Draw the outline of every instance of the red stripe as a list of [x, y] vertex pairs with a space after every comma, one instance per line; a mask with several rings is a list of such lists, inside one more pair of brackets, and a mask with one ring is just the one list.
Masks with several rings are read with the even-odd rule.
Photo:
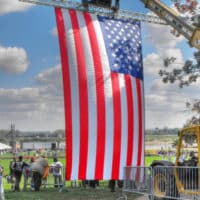
[[133, 149], [134, 131], [134, 112], [133, 99], [131, 79], [130, 75], [125, 75], [126, 94], [127, 98], [127, 103], [128, 121], [128, 137], [127, 154], [127, 159], [126, 164], [127, 166], [131, 166], [132, 165]]
[[65, 117], [65, 123], [66, 129], [65, 127], [66, 135], [66, 179], [70, 181], [72, 169], [72, 116], [71, 97], [71, 88], [70, 81], [69, 64], [67, 46], [66, 36], [63, 18], [61, 9], [59, 8], [55, 8], [55, 12], [57, 25], [59, 40], [61, 58], [62, 68], [63, 79], [64, 97]]
[[141, 166], [142, 152], [142, 142], [143, 138], [142, 123], [143, 118], [142, 115], [142, 100], [141, 89], [140, 80], [136, 78], [136, 84], [137, 92], [138, 112], [138, 153], [137, 162], [137, 166]]
[[92, 19], [89, 13], [84, 13], [84, 18], [87, 25], [87, 29], [88, 31], [91, 48], [94, 65], [95, 78], [96, 82], [96, 87], [97, 107], [97, 130], [96, 153], [95, 174], [95, 179], [102, 179], [103, 177], [104, 166], [105, 146], [105, 96], [104, 87], [103, 68], [100, 53], [98, 45], [98, 41], [93, 23]]
[[88, 97], [87, 78], [85, 61], [84, 52], [81, 35], [79, 26], [77, 16], [75, 11], [70, 10], [69, 12], [72, 24], [76, 52], [77, 62], [78, 76], [79, 96], [79, 101], [80, 117], [79, 121], [80, 125], [80, 150], [79, 165], [79, 169], [78, 178], [81, 179], [86, 179], [87, 162], [88, 152]]
[[112, 179], [119, 179], [119, 170], [120, 164], [121, 146], [121, 105], [120, 90], [118, 74], [116, 73], [111, 73], [112, 90], [113, 92], [112, 97], [113, 95], [113, 109], [114, 129], [113, 148], [113, 153], [112, 170]]

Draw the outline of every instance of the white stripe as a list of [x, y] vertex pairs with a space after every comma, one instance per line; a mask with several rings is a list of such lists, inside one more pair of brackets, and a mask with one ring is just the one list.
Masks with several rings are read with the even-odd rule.
[[66, 33], [67, 44], [68, 54], [69, 63], [70, 67], [69, 66], [70, 76], [71, 93], [72, 111], [72, 130], [73, 134], [72, 139], [72, 169], [71, 180], [73, 180], [77, 179], [78, 175], [79, 165], [79, 160], [80, 144], [79, 139], [80, 141], [80, 126], [79, 121], [80, 117], [79, 112], [80, 114], [79, 107], [79, 96], [78, 77], [77, 62], [75, 46], [71, 21], [68, 11], [64, 10], [63, 13], [65, 25]]
[[144, 100], [144, 85], [142, 80], [140, 80], [141, 90], [142, 107], [142, 155], [141, 162], [141, 166], [144, 166], [145, 162], [144, 164], [144, 158], [145, 144], [144, 145], [145, 137], [144, 139], [145, 135], [144, 137], [145, 123], [145, 115]]
[[142, 111], [142, 145], [141, 152], [142, 150], [141, 155], [141, 170], [142, 168], [140, 175], [140, 181], [143, 181], [145, 177], [144, 178], [145, 169], [142, 167], [145, 166], [144, 163], [144, 138], [145, 140], [144, 135], [144, 129], [145, 131], [144, 126], [145, 122], [144, 119], [145, 121], [144, 115], [145, 117], [144, 112], [144, 87], [143, 82], [144, 81], [140, 80], [141, 95]]
[[77, 12], [78, 14], [78, 19], [80, 28], [81, 27], [80, 31], [83, 44], [83, 49], [87, 49], [84, 52], [84, 56], [86, 64], [87, 82], [88, 80], [87, 86], [88, 84], [88, 110], [89, 122], [88, 143], [88, 155], [87, 168], [86, 175], [87, 179], [94, 179], [95, 169], [96, 146], [97, 130], [97, 118], [96, 113], [97, 115], [96, 104], [96, 86], [94, 69], [94, 65], [92, 57], [92, 52], [90, 46], [90, 42], [86, 25], [84, 19], [83, 14], [79, 12]]
[[132, 166], [136, 166], [137, 164], [138, 147], [138, 101], [137, 94], [136, 79], [131, 77], [132, 88], [134, 108], [134, 119], [133, 124], [134, 122], [134, 128], [133, 147], [132, 162]]
[[94, 23], [95, 31], [98, 36], [98, 44], [102, 63], [104, 76], [104, 84], [106, 111], [106, 132], [105, 141], [106, 139], [105, 148], [104, 168], [103, 178], [106, 179], [110, 179], [111, 177], [112, 164], [113, 140], [113, 106], [112, 91], [112, 87], [111, 80], [109, 63], [102, 33], [100, 26], [100, 25], [94, 16], [93, 14], [91, 19], [95, 20]]
[[120, 88], [121, 104], [121, 120], [122, 124], [121, 131], [121, 147], [120, 162], [119, 175], [119, 179], [123, 179], [123, 170], [126, 165], [127, 154], [128, 136], [128, 116], [127, 105], [127, 95], [126, 90], [125, 79], [124, 75], [120, 74], [119, 75], [119, 84]]

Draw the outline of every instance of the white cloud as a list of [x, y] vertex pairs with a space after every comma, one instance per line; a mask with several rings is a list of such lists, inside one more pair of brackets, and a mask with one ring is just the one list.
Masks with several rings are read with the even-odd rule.
[[182, 57], [182, 53], [181, 53], [180, 49], [176, 48], [166, 48], [164, 51], [153, 53], [148, 54], [144, 59], [143, 61], [144, 67], [144, 71], [145, 73], [153, 75], [157, 75], [160, 69], [163, 69], [164, 65], [164, 59], [167, 58], [175, 57], [176, 59], [172, 64], [171, 66], [170, 64], [170, 69], [174, 68], [178, 68], [182, 66], [184, 62]]
[[38, 84], [38, 87], [30, 88], [8, 89], [0, 88], [0, 116], [1, 128], [5, 128], [7, 129], [9, 125], [8, 122], [12, 122], [15, 123], [17, 129], [24, 130], [47, 130], [64, 129], [64, 107], [62, 91], [62, 78], [61, 74], [60, 65], [57, 65], [44, 71], [37, 75], [35, 79]]
[[[191, 98], [199, 98], [199, 86], [200, 80], [190, 86], [182, 89], [179, 88], [178, 84], [164, 84], [158, 74], [159, 70], [164, 68], [163, 59], [173, 57], [177, 58], [176, 59], [173, 64], [169, 66], [169, 70], [176, 68], [182, 67], [184, 61], [182, 51], [180, 51], [184, 49], [179, 49], [178, 46], [181, 42], [187, 42], [182, 36], [178, 37], [173, 36], [170, 32], [171, 27], [152, 24], [149, 24], [144, 26], [143, 32], [145, 37], [143, 43], [144, 47], [151, 47], [153, 50], [148, 54], [144, 58], [145, 89], [145, 100], [146, 128], [165, 127], [182, 127], [188, 118], [189, 119], [191, 117], [191, 113], [185, 112], [186, 108], [186, 102]], [[188, 48], [189, 51], [189, 45]]]
[[57, 65], [53, 67], [46, 70], [41, 73], [38, 74], [35, 78], [36, 82], [40, 85], [40, 90], [41, 94], [45, 95], [52, 94], [50, 95], [54, 94], [56, 96], [62, 96], [63, 94], [62, 87], [63, 89], [62, 83], [61, 66], [62, 65]]
[[[169, 26], [153, 25], [148, 24], [144, 28], [144, 32], [146, 33], [143, 44], [146, 44], [151, 46], [156, 50], [146, 55], [144, 59], [144, 69], [145, 75], [148, 80], [145, 86], [146, 95], [145, 98], [146, 124], [146, 128], [152, 128], [159, 127], [161, 128], [166, 126], [171, 127], [182, 127], [186, 120], [189, 116], [183, 112], [188, 95], [187, 90], [179, 88], [177, 84], [164, 84], [158, 74], [159, 70], [164, 68], [163, 60], [166, 58], [175, 57], [176, 59], [174, 63], [170, 67], [170, 69], [180, 67], [183, 62], [183, 56], [181, 50], [176, 46], [185, 39], [182, 37], [177, 38], [171, 34]], [[151, 82], [149, 81], [154, 80]]]
[[55, 84], [60, 83], [61, 69], [61, 65], [60, 64], [53, 67], [43, 71], [44, 72], [39, 73], [35, 78], [36, 79], [38, 83], [43, 84]]
[[157, 79], [153, 81], [150, 86], [151, 93], [155, 93], [164, 95], [169, 96], [170, 96], [174, 95], [178, 93], [183, 94], [185, 93], [185, 89], [181, 89], [178, 85], [177, 83], [169, 84], [164, 84], [161, 79]]
[[176, 37], [173, 35], [171, 33], [172, 28], [170, 26], [164, 25], [150, 24], [146, 24], [143, 26], [144, 30], [143, 31], [145, 35], [144, 40], [145, 38], [144, 42], [151, 44], [158, 50], [162, 49], [163, 50], [166, 48], [171, 47], [169, 48], [176, 47], [177, 44], [185, 40], [183, 36], [177, 37]]
[[178, 38], [177, 38], [170, 33], [170, 29], [169, 26], [159, 25], [152, 24], [154, 25], [152, 25], [148, 25], [144, 26], [144, 31], [145, 35], [144, 40], [144, 44], [151, 45], [155, 48], [155, 52], [151, 53], [148, 54], [144, 59], [144, 69], [145, 73], [153, 75], [157, 75], [159, 71], [163, 66], [163, 59], [167, 58], [174, 57], [177, 59], [174, 63], [173, 67], [179, 67], [180, 63], [183, 63], [183, 56], [181, 50], [176, 46], [185, 39], [182, 36]]
[[[155, 127], [162, 128], [166, 127], [171, 128], [182, 128], [186, 121], [189, 117], [190, 116], [186, 113], [182, 111], [171, 111], [165, 110], [165, 112], [154, 111], [152, 110], [147, 110], [146, 113], [145, 118], [146, 116], [146, 128], [148, 129], [157, 128]], [[153, 120], [149, 120], [152, 119], [153, 117]]]
[[38, 107], [39, 97], [39, 90], [36, 88], [22, 88], [18, 89], [0, 89], [0, 109], [1, 113], [3, 111], [11, 112], [15, 111], [22, 112], [32, 110], [37, 108]]
[[149, 54], [145, 57], [143, 62], [144, 66], [144, 72], [146, 73], [155, 75], [158, 74], [159, 69], [163, 66], [163, 61], [160, 56], [161, 55], [155, 54], [157, 53], [153, 53]]
[[0, 0], [0, 15], [7, 14], [13, 12], [21, 12], [31, 8], [33, 5], [34, 4], [26, 3], [19, 2], [19, 0]]
[[[8, 122], [11, 121], [15, 123], [17, 129], [24, 130], [47, 130], [64, 129], [64, 104], [62, 90], [62, 77], [60, 64], [43, 71], [35, 77], [38, 87], [31, 88], [11, 89], [0, 89], [0, 114], [1, 128], [8, 128]], [[176, 85], [165, 84], [164, 85], [160, 79], [156, 79], [151, 83], [147, 83], [150, 85], [148, 95], [146, 92], [145, 102], [146, 128], [165, 127], [181, 127], [189, 116], [188, 114], [183, 112], [185, 108], [185, 104], [190, 92], [189, 88], [181, 89]], [[195, 87], [195, 85], [191, 87]]]
[[200, 99], [199, 97], [200, 83], [200, 79], [198, 79], [198, 80], [187, 87], [186, 87], [183, 89], [187, 92], [188, 96], [188, 99]]
[[180, 89], [177, 84], [166, 84], [162, 83], [162, 81], [158, 79], [157, 79], [152, 82], [150, 89], [150, 92], [146, 95], [145, 99], [146, 119], [146, 127], [149, 128], [161, 127], [160, 128], [167, 126], [168, 127], [182, 127], [183, 125], [190, 116], [190, 113], [184, 112], [186, 110], [186, 106], [185, 105], [188, 98], [190, 96], [188, 92], [189, 92], [187, 88], [183, 89]]
[[25, 72], [28, 66], [28, 60], [26, 52], [23, 48], [11, 47], [6, 47], [0, 46], [0, 70], [10, 73], [16, 73], [16, 74], [20, 73]]

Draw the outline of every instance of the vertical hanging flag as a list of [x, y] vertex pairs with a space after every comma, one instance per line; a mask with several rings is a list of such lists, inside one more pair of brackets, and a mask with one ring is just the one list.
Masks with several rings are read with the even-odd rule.
[[144, 114], [143, 75], [140, 22], [131, 20], [116, 19], [112, 17], [100, 16], [78, 11], [55, 8], [56, 17], [60, 48], [63, 78], [66, 132], [66, 180], [87, 179], [123, 179], [123, 168], [126, 166], [139, 166], [144, 165]]

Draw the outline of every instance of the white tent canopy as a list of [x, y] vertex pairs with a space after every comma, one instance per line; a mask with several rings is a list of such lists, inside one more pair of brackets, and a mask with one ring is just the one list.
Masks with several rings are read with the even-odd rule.
[[11, 146], [1, 143], [0, 144], [0, 150], [6, 150], [11, 149]]

